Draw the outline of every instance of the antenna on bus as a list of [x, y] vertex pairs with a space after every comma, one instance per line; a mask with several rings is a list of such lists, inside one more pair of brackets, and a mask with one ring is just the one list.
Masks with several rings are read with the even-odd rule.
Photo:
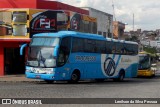
[[113, 15], [116, 22], [115, 10], [114, 8], [114, 4], [113, 0], [112, 1]]

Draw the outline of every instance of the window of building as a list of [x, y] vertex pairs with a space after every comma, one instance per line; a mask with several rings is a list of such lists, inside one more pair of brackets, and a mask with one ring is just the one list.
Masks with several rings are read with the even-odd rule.
[[100, 31], [98, 31], [98, 35], [102, 35], [102, 32]]
[[12, 20], [12, 13], [10, 12], [0, 12], [0, 25], [3, 24], [11, 24]]
[[67, 23], [68, 19], [68, 16], [64, 13], [57, 13], [57, 21], [59, 21]]
[[107, 38], [106, 37], [106, 34], [108, 33], [104, 32], [103, 33], [103, 37]]
[[26, 23], [27, 21], [27, 13], [24, 11], [17, 11], [13, 12], [13, 22], [16, 23]]
[[26, 36], [27, 34], [27, 26], [25, 25], [13, 25], [13, 35], [16, 36]]

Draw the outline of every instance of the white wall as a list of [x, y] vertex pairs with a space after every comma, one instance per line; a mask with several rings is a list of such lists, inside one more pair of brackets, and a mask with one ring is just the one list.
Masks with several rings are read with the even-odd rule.
[[89, 10], [89, 14], [92, 18], [93, 17], [97, 18], [97, 33], [98, 35], [98, 31], [102, 32], [102, 36], [104, 31], [105, 33], [106, 31], [106, 37], [108, 37], [108, 33], [112, 34], [113, 29], [112, 24], [113, 26], [113, 15], [100, 11], [92, 8], [84, 8], [88, 10]]

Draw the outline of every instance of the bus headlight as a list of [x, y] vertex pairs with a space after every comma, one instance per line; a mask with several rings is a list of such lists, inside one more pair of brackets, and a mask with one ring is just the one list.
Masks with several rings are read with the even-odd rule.
[[26, 67], [25, 72], [31, 72], [32, 70], [32, 68]]
[[45, 63], [46, 67], [55, 67], [56, 65], [56, 60], [54, 59], [46, 59]]
[[25, 72], [30, 72], [32, 70], [26, 69]]

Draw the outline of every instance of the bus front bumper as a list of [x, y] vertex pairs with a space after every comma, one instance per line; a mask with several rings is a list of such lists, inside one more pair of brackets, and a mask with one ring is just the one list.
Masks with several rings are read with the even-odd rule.
[[39, 74], [27, 72], [25, 72], [27, 78], [33, 79], [37, 79], [48, 80], [59, 80], [55, 78], [55, 74]]

